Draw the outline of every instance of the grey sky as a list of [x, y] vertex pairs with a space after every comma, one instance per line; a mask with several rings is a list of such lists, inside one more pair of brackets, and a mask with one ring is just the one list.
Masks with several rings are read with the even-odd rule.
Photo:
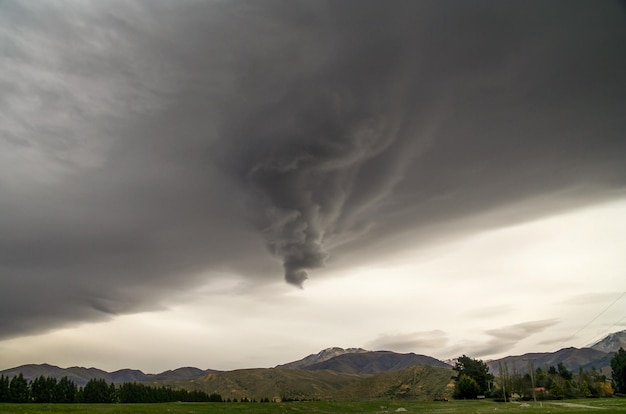
[[[230, 278], [243, 281], [262, 297], [280, 279], [305, 289], [313, 277], [323, 279], [419, 246], [425, 248], [487, 230], [502, 228], [624, 198], [626, 181], [626, 54], [626, 10], [620, 2], [381, 1], [104, 1], [4, 1], [0, 10], [0, 341], [138, 313], [167, 310], [206, 284]], [[368, 344], [408, 344], [416, 331], [427, 333], [416, 344], [445, 340], [440, 331], [415, 327], [401, 333], [370, 332]], [[544, 317], [511, 323], [518, 328], [547, 329]], [[496, 326], [483, 329], [496, 340], [506, 333]]]

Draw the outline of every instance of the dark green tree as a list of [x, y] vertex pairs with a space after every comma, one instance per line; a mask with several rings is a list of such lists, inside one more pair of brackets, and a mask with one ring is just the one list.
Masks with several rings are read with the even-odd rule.
[[558, 371], [558, 375], [562, 377], [563, 379], [567, 381], [571, 381], [573, 378], [573, 374], [564, 366], [562, 362], [559, 362], [557, 366]]
[[455, 392], [454, 397], [458, 399], [475, 399], [479, 394], [481, 390], [476, 380], [472, 378], [465, 374], [461, 374], [456, 383]]
[[626, 352], [621, 346], [620, 348], [611, 359], [612, 376], [612, 380], [614, 391], [618, 393], [626, 394]]
[[223, 401], [221, 395], [217, 393], [213, 393], [208, 396], [208, 401], [211, 402], [221, 402]]
[[550, 397], [554, 399], [562, 399], [564, 396], [564, 392], [562, 387], [558, 384], [554, 378], [553, 378], [549, 387]]
[[1, 375], [0, 378], [0, 403], [3, 402], [9, 402], [10, 398], [9, 388], [10, 384], [10, 380], [8, 376]]
[[115, 397], [111, 395], [111, 390], [109, 386], [104, 379], [92, 379], [88, 381], [83, 390], [82, 397], [82, 402], [87, 403], [109, 403], [113, 402], [113, 397]]
[[112, 383], [109, 385], [109, 389], [108, 396], [109, 402], [116, 403], [118, 402], [118, 397], [117, 390], [114, 383]]
[[593, 395], [586, 380], [581, 380], [579, 384], [579, 395], [582, 397], [587, 398], [593, 396]]
[[55, 393], [53, 402], [58, 403], [72, 403], [76, 401], [77, 393], [77, 387], [74, 382], [70, 380], [65, 376], [63, 376], [56, 385]]
[[10, 382], [9, 387], [9, 398], [10, 402], [19, 403], [29, 402], [30, 398], [30, 392], [27, 380], [23, 376], [21, 372], [19, 375], [14, 377]]
[[42, 375], [31, 382], [31, 394], [32, 398], [35, 403], [46, 403], [55, 402], [55, 398], [57, 382], [55, 378], [51, 377], [46, 378]]
[[459, 381], [463, 375], [465, 375], [474, 380], [479, 386], [479, 394], [485, 394], [489, 391], [489, 386], [494, 377], [493, 375], [489, 373], [489, 367], [481, 360], [471, 358], [463, 354], [457, 361], [453, 369], [458, 372], [456, 379]]
[[548, 377], [546, 371], [544, 371], [541, 367], [537, 367], [535, 371], [534, 379], [536, 388], [537, 387], [545, 387], [548, 385], [547, 381]]

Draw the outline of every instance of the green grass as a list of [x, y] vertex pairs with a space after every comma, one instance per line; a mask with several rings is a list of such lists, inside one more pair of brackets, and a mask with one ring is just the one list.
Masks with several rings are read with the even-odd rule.
[[522, 407], [522, 403], [497, 403], [490, 401], [461, 401], [439, 402], [402, 401], [336, 402], [301, 402], [279, 403], [178, 403], [156, 404], [0, 404], [0, 414], [39, 414], [50, 413], [89, 414], [93, 413], [102, 414], [204, 414], [314, 414], [395, 414], [398, 408], [406, 409], [405, 414], [417, 413], [436, 414], [462, 413], [475, 414], [495, 413], [499, 414], [516, 413], [532, 414], [537, 413], [596, 413], [601, 414], [626, 413], [626, 399], [620, 398], [594, 399], [553, 401], [534, 404], [530, 402], [528, 407]]

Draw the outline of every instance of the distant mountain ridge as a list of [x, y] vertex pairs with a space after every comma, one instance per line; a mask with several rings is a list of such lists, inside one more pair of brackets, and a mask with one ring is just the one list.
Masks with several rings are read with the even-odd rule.
[[199, 378], [207, 374], [219, 371], [209, 369], [203, 370], [192, 367], [184, 367], [173, 370], [169, 370], [158, 374], [146, 374], [139, 370], [125, 369], [109, 372], [94, 368], [75, 367], [63, 368], [48, 364], [28, 364], [0, 371], [0, 374], [11, 377], [21, 374], [28, 380], [33, 380], [43, 375], [45, 377], [53, 377], [59, 379], [65, 376], [79, 386], [84, 385], [91, 379], [103, 379], [110, 383], [139, 382], [148, 382]]
[[351, 348], [345, 349], [337, 347], [325, 349], [316, 354], [312, 354], [300, 360], [276, 366], [280, 369], [306, 370], [310, 371], [327, 370], [351, 374], [377, 374], [398, 371], [412, 366], [419, 365], [449, 368], [448, 364], [428, 356], [411, 353], [403, 354], [390, 351], [370, 351], [360, 348]]
[[449, 365], [441, 361], [431, 357], [412, 353], [402, 354], [389, 351], [368, 351], [370, 352], [352, 353], [343, 354], [325, 361], [319, 362], [303, 368], [302, 369], [313, 371], [322, 370], [330, 370], [338, 372], [353, 374], [377, 374], [402, 370], [415, 365], [449, 368]]
[[359, 353], [372, 352], [361, 348], [348, 348], [346, 349], [338, 347], [333, 347], [331, 348], [327, 348], [315, 354], [311, 354], [302, 359], [277, 366], [274, 368], [295, 369], [306, 369], [306, 367], [329, 360], [338, 356], [350, 353]]
[[499, 374], [501, 366], [507, 369], [511, 372], [515, 371], [520, 372], [528, 372], [530, 362], [536, 370], [536, 368], [548, 369], [551, 365], [555, 367], [561, 362], [568, 370], [576, 372], [581, 368], [585, 370], [594, 367], [603, 371], [604, 374], [610, 375], [610, 363], [613, 353], [609, 353], [590, 348], [575, 348], [571, 347], [561, 349], [555, 352], [537, 353], [529, 353], [517, 356], [509, 356], [496, 360], [486, 361], [491, 373]]
[[527, 372], [531, 361], [535, 368], [549, 368], [549, 366], [556, 366], [561, 362], [568, 370], [576, 372], [581, 368], [586, 370], [594, 367], [600, 370], [607, 376], [611, 375], [610, 361], [616, 351], [621, 347], [626, 349], [626, 330], [612, 333], [588, 347], [578, 348], [570, 347], [560, 349], [554, 352], [536, 353], [529, 353], [517, 356], [509, 356], [495, 360], [486, 361], [492, 373], [498, 374], [500, 370], [500, 366], [506, 366], [510, 371], [515, 370], [519, 372]]

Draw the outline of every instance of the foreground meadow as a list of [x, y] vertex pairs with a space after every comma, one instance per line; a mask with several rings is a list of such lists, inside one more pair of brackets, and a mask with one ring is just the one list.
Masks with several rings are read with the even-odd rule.
[[626, 413], [626, 398], [610, 398], [608, 399], [595, 399], [556, 401], [537, 403], [497, 403], [490, 401], [460, 401], [438, 402], [401, 401], [383, 402], [379, 401], [361, 402], [301, 402], [279, 403], [179, 403], [145, 404], [0, 404], [0, 413], [21, 414], [65, 413], [72, 414], [155, 414], [159, 413], [178, 414], [225, 414], [229, 413], [252, 414], [304, 414], [313, 413], [317, 414], [354, 413], [390, 414], [395, 413], [459, 413], [478, 414], [495, 412], [500, 414], [513, 413], [582, 413], [597, 412], [603, 414]]

